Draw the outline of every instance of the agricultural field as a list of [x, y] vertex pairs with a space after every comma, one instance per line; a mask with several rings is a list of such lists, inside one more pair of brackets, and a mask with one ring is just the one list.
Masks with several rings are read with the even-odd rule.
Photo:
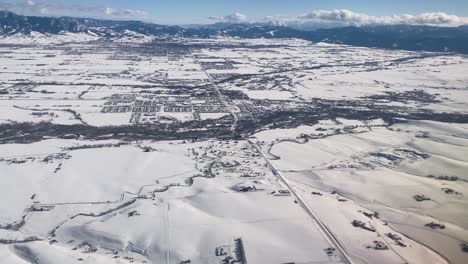
[[391, 50], [312, 42], [297, 39], [185, 38], [179, 37], [151, 38], [135, 34], [111, 41], [88, 35], [70, 33], [58, 36], [32, 35], [0, 38], [0, 174], [3, 189], [0, 193], [0, 262], [13, 264], [34, 263], [360, 263], [466, 263], [468, 258], [468, 100], [468, 56], [454, 53]]

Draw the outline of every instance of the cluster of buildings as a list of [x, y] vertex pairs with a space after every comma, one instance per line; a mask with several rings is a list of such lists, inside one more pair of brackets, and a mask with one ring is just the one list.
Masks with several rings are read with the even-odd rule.
[[193, 98], [189, 96], [169, 96], [149, 95], [139, 96], [137, 99], [136, 95], [126, 95], [114, 94], [105, 104], [101, 111], [103, 113], [117, 113], [130, 112], [139, 113], [168, 112], [192, 112], [196, 111], [200, 113], [212, 113], [227, 112], [227, 110], [223, 103], [217, 97], [201, 97]]
[[202, 67], [203, 70], [213, 70], [211, 69], [218, 70], [233, 70], [234, 68], [232, 62], [228, 61], [224, 61], [220, 62], [202, 62], [200, 63]]

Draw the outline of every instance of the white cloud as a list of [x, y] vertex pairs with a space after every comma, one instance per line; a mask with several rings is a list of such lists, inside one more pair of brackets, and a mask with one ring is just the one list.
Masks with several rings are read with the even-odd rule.
[[113, 8], [109, 7], [92, 6], [52, 3], [47, 1], [33, 0], [24, 0], [12, 3], [7, 2], [3, 3], [0, 3], [0, 8], [8, 9], [8, 10], [25, 13], [32, 15], [50, 15], [57, 16], [64, 15], [69, 16], [92, 17], [122, 19], [146, 19], [147, 14], [143, 11], [137, 10]]
[[227, 16], [209, 17], [210, 20], [221, 22], [239, 23], [240, 22], [255, 22], [272, 23], [277, 25], [296, 26], [301, 26], [311, 28], [326, 27], [374, 25], [393, 25], [397, 24], [416, 25], [445, 26], [456, 26], [468, 24], [468, 17], [463, 17], [440, 12], [428, 13], [424, 13], [416, 15], [405, 14], [388, 16], [373, 16], [362, 13], [358, 13], [344, 9], [338, 9], [334, 10], [315, 10], [305, 14], [294, 16], [268, 16], [258, 20], [251, 19], [244, 15], [239, 13], [235, 13]]
[[104, 9], [105, 14], [107, 15], [111, 15], [112, 13], [112, 9], [108, 7]]
[[214, 20], [220, 22], [238, 23], [242, 22], [246, 22], [249, 20], [247, 16], [243, 14], [239, 13], [235, 13], [225, 16], [209, 17], [210, 20]]
[[138, 10], [125, 9], [121, 9], [105, 8], [105, 14], [110, 16], [117, 17], [129, 17], [142, 18], [146, 16], [146, 12]]
[[389, 16], [372, 16], [362, 13], [358, 13], [344, 9], [338, 10], [318, 10], [298, 16], [286, 16], [266, 17], [261, 21], [288, 24], [313, 24], [324, 25], [343, 26], [354, 25], [358, 26], [363, 25], [391, 25], [396, 24], [419, 25], [444, 26], [456, 26], [468, 24], [468, 17], [461, 17], [440, 12], [432, 13], [426, 13], [415, 15], [406, 14]]

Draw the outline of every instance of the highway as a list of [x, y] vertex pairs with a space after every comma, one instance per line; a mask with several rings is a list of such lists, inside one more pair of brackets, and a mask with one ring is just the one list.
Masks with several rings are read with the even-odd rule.
[[[289, 190], [295, 197], [297, 201], [306, 212], [317, 224], [319, 230], [332, 247], [339, 251], [342, 258], [345, 263], [350, 264], [355, 264], [332, 233], [328, 229], [320, 220], [316, 214], [307, 206], [303, 200], [295, 191], [284, 176], [275, 167], [270, 161], [265, 154], [257, 144], [249, 139], [247, 140], [257, 151], [264, 159], [267, 163], [269, 167], [274, 173], [285, 185]], [[220, 90], [216, 83], [209, 74], [203, 69], [204, 72], [213, 86], [215, 88], [219, 98], [227, 108], [230, 112], [234, 119], [234, 121], [231, 127], [231, 131], [234, 131], [238, 121], [238, 117], [232, 109], [228, 102], [225, 100], [220, 92]]]
[[267, 157], [258, 144], [248, 139], [248, 141], [257, 151], [264, 159], [267, 162], [268, 166], [273, 172], [283, 183], [287, 187], [291, 194], [295, 196], [296, 200], [306, 212], [317, 224], [321, 233], [334, 248], [339, 251], [344, 262], [350, 264], [355, 264], [352, 260], [341, 245], [336, 238], [328, 229], [313, 211], [307, 206], [303, 200], [299, 195], [292, 187], [287, 180], [282, 174], [279, 170], [277, 170]]
[[[211, 76], [210, 75], [203, 67], [196, 57], [195, 55], [194, 57], [195, 61], [199, 64], [202, 70], [205, 74], [212, 85], [215, 89], [219, 99], [224, 105], [230, 113], [232, 116], [234, 120], [233, 124], [231, 126], [231, 131], [233, 131], [234, 132], [238, 122], [238, 118], [231, 106], [223, 97], [218, 86]], [[192, 50], [190, 48], [190, 53], [193, 54]]]

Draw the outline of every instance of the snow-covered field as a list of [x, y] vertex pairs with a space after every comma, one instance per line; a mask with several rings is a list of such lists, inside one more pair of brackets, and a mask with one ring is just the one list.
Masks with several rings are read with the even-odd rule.
[[[296, 40], [238, 40], [226, 39], [200, 40], [183, 40], [201, 48], [169, 51], [157, 46], [150, 52], [136, 43], [109, 42], [109, 47], [105, 48], [100, 42], [93, 42], [92, 38], [86, 41], [78, 37], [76, 42], [63, 39], [66, 35], [55, 36], [55, 42], [45, 44], [38, 40], [53, 38], [35, 34], [31, 36], [16, 36], [18, 44], [24, 38], [34, 40], [33, 44], [25, 42], [16, 49], [10, 50], [15, 37], [3, 38], [4, 45], [0, 47], [0, 57], [2, 61], [0, 97], [2, 110], [0, 116], [1, 122], [39, 122], [48, 121], [58, 124], [85, 123], [97, 126], [128, 125], [134, 123], [134, 101], [127, 102], [127, 115], [113, 115], [117, 110], [110, 110], [100, 117], [108, 99], [115, 95], [151, 95], [156, 98], [160, 95], [174, 93], [174, 88], [185, 88], [177, 93], [196, 100], [198, 94], [205, 92], [211, 82], [207, 74], [218, 82], [218, 88], [232, 93], [238, 92], [243, 100], [230, 103], [237, 106], [243, 102], [254, 103], [262, 99], [280, 106], [284, 103], [303, 104], [311, 100], [347, 101], [366, 102], [371, 100], [382, 106], [397, 107], [407, 107], [444, 113], [466, 113], [468, 107], [465, 99], [468, 95], [466, 88], [467, 78], [464, 70], [468, 63], [467, 57], [461, 55], [400, 51], [393, 51], [325, 44], [317, 44]], [[156, 112], [155, 121], [169, 119], [182, 122], [198, 120], [190, 102], [185, 102], [186, 108], [169, 113]], [[200, 111], [200, 115], [224, 116], [227, 111], [220, 110]], [[210, 48], [232, 42], [238, 48]], [[49, 113], [49, 115], [38, 115], [27, 108]], [[76, 113], [75, 118], [66, 112], [71, 109]], [[160, 103], [162, 110], [169, 103]], [[7, 117], [15, 114], [15, 121]], [[236, 77], [229, 81], [222, 81], [230, 77]]]
[[0, 196], [0, 263], [22, 264], [27, 263], [203, 263], [448, 263], [463, 264], [468, 262], [468, 124], [467, 57], [462, 55], [375, 49], [309, 42], [295, 39], [183, 39], [159, 40], [128, 31], [121, 37], [106, 42], [90, 34], [19, 35], [0, 38], [0, 177], [2, 181]]
[[28, 261], [35, 258], [40, 263], [74, 263], [81, 259], [89, 263], [115, 263], [114, 258], [131, 258], [137, 262], [149, 261], [159, 263], [166, 261], [177, 263], [189, 259], [195, 263], [215, 263], [227, 256], [215, 254], [216, 248], [223, 247], [225, 251], [240, 251], [234, 238], [241, 238], [247, 258], [254, 263], [263, 263], [297, 261], [327, 262], [340, 260], [339, 254], [328, 255], [324, 250], [330, 245], [310, 219], [289, 195], [275, 195], [285, 188], [265, 166], [265, 162], [246, 141], [211, 141], [188, 143], [179, 141], [163, 142], [144, 142], [120, 145], [113, 141], [47, 140], [32, 144], [26, 148], [15, 145], [0, 145], [1, 160], [0, 169], [6, 190], [1, 193], [1, 222], [15, 224], [24, 219], [19, 228], [6, 227], [1, 229], [2, 239], [12, 241], [21, 241], [33, 237], [36, 242], [0, 246], [3, 256], [13, 263], [22, 263], [20, 259]]
[[[272, 156], [272, 163], [289, 180], [291, 185], [301, 194], [310, 206], [347, 247], [351, 256], [373, 262], [383, 258], [389, 263], [444, 263], [444, 256], [451, 263], [464, 263], [467, 255], [459, 249], [468, 236], [468, 217], [466, 213], [468, 186], [467, 182], [468, 160], [468, 126], [464, 124], [451, 124], [427, 121], [398, 120], [397, 124], [387, 127], [370, 127], [365, 131], [331, 135], [307, 141], [299, 141], [299, 132], [317, 136], [317, 131], [312, 128], [298, 128], [297, 135], [292, 128], [286, 140], [284, 131], [266, 131], [256, 134], [257, 139]], [[364, 249], [375, 240], [388, 244], [390, 249], [385, 257], [378, 256]], [[397, 234], [406, 246], [398, 245], [388, 237], [388, 233]], [[350, 225], [355, 219], [371, 227], [372, 231]], [[366, 216], [361, 212], [378, 213], [378, 217]], [[445, 228], [429, 227], [430, 223], [442, 224]], [[416, 194], [428, 198], [421, 201], [416, 200]], [[436, 256], [431, 248], [443, 256]], [[409, 251], [407, 247], [418, 248]]]

